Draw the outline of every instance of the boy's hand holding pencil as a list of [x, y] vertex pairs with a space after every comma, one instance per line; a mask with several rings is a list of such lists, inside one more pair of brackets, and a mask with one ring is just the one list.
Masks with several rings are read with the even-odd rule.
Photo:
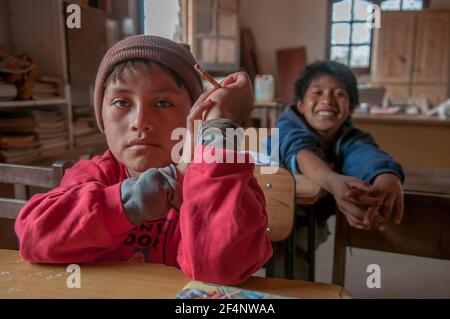
[[205, 115], [205, 120], [220, 118], [226, 118], [238, 124], [240, 124], [249, 119], [253, 108], [253, 91], [250, 78], [246, 72], [238, 72], [228, 75], [220, 84], [213, 79], [208, 73], [204, 71], [197, 65], [196, 68], [204, 78], [210, 82], [214, 87], [210, 90], [207, 98], [215, 102], [215, 106]]
[[202, 70], [197, 63], [196, 68], [201, 75], [213, 85], [212, 89], [205, 92], [198, 98], [191, 109], [187, 119], [186, 128], [190, 135], [186, 138], [183, 150], [183, 154], [180, 162], [177, 166], [178, 171], [184, 174], [185, 170], [192, 159], [195, 146], [195, 136], [197, 132], [194, 132], [194, 124], [196, 120], [207, 120], [221, 118], [226, 118], [238, 124], [240, 124], [249, 118], [253, 108], [253, 92], [250, 80], [246, 72], [240, 72], [234, 73], [226, 77], [220, 84], [213, 79], [208, 73]]

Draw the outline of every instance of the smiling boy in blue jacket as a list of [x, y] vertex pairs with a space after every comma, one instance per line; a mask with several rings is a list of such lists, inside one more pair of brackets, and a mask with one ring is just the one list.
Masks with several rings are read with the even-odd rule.
[[[351, 70], [345, 65], [330, 61], [319, 61], [307, 66], [295, 83], [295, 104], [288, 105], [282, 115], [278, 118], [280, 162], [295, 174], [303, 174], [330, 193], [318, 203], [316, 210], [318, 217], [318, 235], [321, 236], [321, 225], [325, 224], [326, 233], [326, 220], [334, 211], [336, 205], [352, 227], [363, 230], [375, 228], [383, 230], [388, 223], [401, 223], [403, 211], [403, 195], [402, 184], [404, 176], [401, 166], [377, 146], [372, 136], [354, 127], [351, 121], [351, 113], [359, 101], [357, 81]], [[325, 241], [327, 234], [322, 238], [317, 241]]]

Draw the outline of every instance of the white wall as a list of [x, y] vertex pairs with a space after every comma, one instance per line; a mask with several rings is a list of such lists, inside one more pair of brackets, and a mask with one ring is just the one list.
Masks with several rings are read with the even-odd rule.
[[326, 57], [328, 4], [328, 0], [240, 0], [240, 26], [250, 28], [255, 38], [256, 45], [259, 55], [262, 72], [267, 73], [276, 74], [276, 50], [286, 48], [304, 46], [307, 48], [307, 54], [308, 62], [312, 62], [318, 59], [323, 59]]

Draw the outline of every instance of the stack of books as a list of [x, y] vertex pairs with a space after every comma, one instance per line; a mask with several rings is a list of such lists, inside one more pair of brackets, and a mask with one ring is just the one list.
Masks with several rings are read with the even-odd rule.
[[35, 131], [39, 139], [41, 146], [39, 147], [39, 151], [42, 156], [51, 156], [59, 154], [65, 151], [69, 146], [69, 141], [68, 132], [64, 118], [59, 111], [43, 111], [37, 110], [32, 112], [35, 123]]
[[31, 162], [39, 158], [39, 149], [40, 143], [35, 133], [35, 124], [32, 116], [30, 112], [5, 112], [0, 114], [0, 161], [15, 164], [23, 164]]
[[0, 160], [7, 163], [18, 164], [22, 164], [31, 162], [39, 158], [39, 152], [38, 148], [40, 144], [39, 142], [33, 134], [29, 134], [25, 135], [4, 135], [0, 136]]
[[0, 81], [0, 101], [4, 101], [13, 100], [17, 95], [17, 88], [14, 86], [16, 85], [9, 84], [3, 83], [5, 82]]
[[42, 76], [36, 80], [33, 84], [32, 91], [32, 95], [34, 99], [43, 99], [54, 98], [58, 96], [60, 92], [60, 90], [64, 83], [64, 79], [60, 77], [50, 76]]
[[75, 141], [75, 146], [80, 147], [91, 146], [106, 145], [106, 140], [103, 134], [99, 131], [97, 127], [95, 118], [92, 111], [94, 107], [90, 106], [79, 106], [73, 105], [74, 117], [74, 122], [73, 122]]

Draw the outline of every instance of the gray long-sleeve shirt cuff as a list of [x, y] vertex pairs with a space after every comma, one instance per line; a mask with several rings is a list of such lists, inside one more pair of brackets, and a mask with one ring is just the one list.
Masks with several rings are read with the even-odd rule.
[[123, 181], [121, 185], [121, 198], [125, 212], [129, 220], [134, 224], [138, 224], [144, 221], [156, 220], [165, 217], [171, 208], [179, 209], [182, 199], [181, 186], [177, 183], [175, 166], [171, 165], [167, 167], [159, 169], [153, 168], [149, 169], [143, 173], [137, 178], [130, 178]]
[[224, 149], [231, 149], [238, 150], [244, 134], [243, 129], [231, 120], [224, 118], [219, 118], [206, 121], [202, 125], [197, 136], [197, 144], [201, 144], [208, 145], [214, 147], [218, 147]]

